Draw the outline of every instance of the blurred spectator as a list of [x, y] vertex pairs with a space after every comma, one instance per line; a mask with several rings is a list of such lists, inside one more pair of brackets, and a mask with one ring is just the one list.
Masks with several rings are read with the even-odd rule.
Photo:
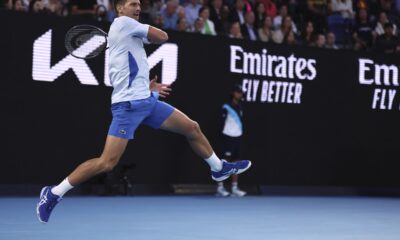
[[[400, 21], [398, 10], [400, 9], [400, 0], [235, 0], [234, 6], [223, 5], [233, 0], [189, 0], [184, 8], [179, 5], [179, 0], [141, 0], [141, 21], [163, 29], [171, 29], [181, 31], [189, 31], [212, 35], [223, 35], [235, 38], [244, 38], [266, 42], [282, 43], [321, 47], [323, 41], [325, 48], [335, 49], [346, 47], [352, 37], [354, 50], [367, 50], [373, 48], [380, 51], [390, 53], [397, 52], [400, 48], [398, 44], [398, 25]], [[111, 22], [115, 16], [110, 0], [3, 0], [3, 7], [16, 11], [28, 11], [38, 13], [48, 13], [54, 15], [67, 16], [69, 8], [72, 15], [97, 16], [99, 20], [106, 20]], [[343, 34], [331, 25], [333, 16], [343, 21]], [[299, 24], [304, 25], [300, 35], [294, 20], [295, 16]], [[337, 14], [327, 16], [328, 9]], [[280, 6], [278, 15], [276, 17], [276, 5]], [[327, 20], [329, 20], [329, 32], [326, 33]], [[389, 29], [393, 30], [391, 34], [385, 33]], [[356, 9], [357, 14], [355, 16], [352, 8]], [[203, 6], [199, 2], [208, 4]]]
[[305, 14], [307, 18], [306, 21], [312, 21], [314, 24], [315, 31], [319, 33], [324, 32], [326, 31], [327, 25], [326, 17], [327, 15], [327, 0], [307, 0], [307, 5], [306, 12]]
[[49, 13], [55, 15], [61, 16], [62, 14], [63, 7], [62, 3], [58, 0], [48, 0], [48, 2], [45, 6], [48, 12]]
[[163, 1], [161, 0], [152, 0], [152, 4], [150, 12], [150, 18], [154, 24], [155, 19], [160, 15], [160, 13], [162, 10], [163, 5]]
[[298, 0], [281, 0], [282, 4], [283, 4], [288, 6], [288, 10], [289, 14], [290, 15], [294, 18], [297, 13], [298, 9], [298, 6], [300, 1]]
[[[358, 13], [360, 9], [365, 9], [373, 16], [377, 16], [379, 12], [379, 8], [378, 4], [379, 0], [353, 0], [353, 4], [356, 8], [356, 12]], [[355, 1], [355, 5], [354, 3]]]
[[373, 29], [372, 24], [369, 20], [368, 15], [368, 13], [366, 9], [361, 9], [358, 14], [357, 20], [354, 29], [353, 33], [354, 47], [355, 50], [366, 50], [366, 49], [371, 47], [372, 43], [373, 35]]
[[263, 3], [265, 9], [265, 13], [266, 15], [271, 17], [274, 18], [277, 14], [277, 10], [276, 5], [273, 0], [258, 0], [258, 2]]
[[85, 1], [79, 0], [70, 0], [71, 12], [72, 15], [78, 15], [88, 17], [94, 17], [96, 13], [97, 3], [97, 1], [95, 0], [83, 0]]
[[180, 7], [179, 6], [177, 10], [178, 18], [178, 19], [182, 18], [186, 18], [186, 13], [184, 9], [185, 8]]
[[331, 0], [330, 7], [332, 12], [335, 13], [339, 13], [344, 18], [354, 18], [353, 4], [352, 0]]
[[[280, 9], [279, 15], [276, 16], [273, 20], [273, 28], [275, 29], [279, 29], [281, 27], [282, 21], [286, 16], [290, 16], [288, 14], [288, 10], [286, 5], [282, 5]], [[297, 33], [297, 28], [295, 24], [292, 19], [291, 23], [292, 25], [292, 30], [296, 35]]]
[[29, 9], [29, 7], [31, 0], [21, 0], [23, 6], [26, 10], [27, 12]]
[[[97, 2], [95, 10], [95, 15], [94, 13], [95, 18], [99, 21], [106, 21], [107, 19], [108, 9], [108, 5], [105, 0], [97, 0]], [[143, 21], [149, 21], [143, 17], [141, 13], [143, 20]], [[147, 23], [149, 22], [145, 22]]]
[[397, 15], [399, 15], [400, 13], [400, 0], [396, 0], [396, 3], [395, 1]]
[[266, 16], [263, 22], [263, 26], [258, 29], [258, 35], [260, 40], [264, 42], [268, 42], [271, 41], [272, 37], [273, 30], [272, 25], [272, 19], [270, 16]]
[[[97, 4], [98, 6], [102, 5], [103, 6], [107, 9], [109, 9], [112, 4], [109, 2], [114, 0], [97, 0]], [[143, 2], [142, 3], [143, 5]]]
[[241, 25], [245, 23], [244, 15], [245, 11], [245, 5], [244, 0], [236, 0], [234, 8], [230, 11], [230, 22], [239, 22]]
[[191, 32], [196, 33], [202, 33], [202, 32], [204, 28], [204, 20], [200, 17], [198, 17], [195, 21], [192, 29]]
[[364, 9], [368, 9], [368, 5], [367, 0], [357, 0], [355, 6], [356, 4], [357, 10]]
[[[113, 5], [111, 4], [110, 4], [110, 0], [97, 0], [97, 7], [101, 7], [105, 9], [106, 13], [108, 10], [109, 8], [110, 10], [110, 5]], [[143, 5], [147, 3], [144, 3], [144, 1], [141, 1], [142, 7], [142, 12], [143, 10]]]
[[163, 20], [163, 18], [161, 14], [158, 14], [158, 16], [157, 14], [153, 20], [153, 24], [152, 24], [153, 26], [161, 29], [161, 27], [162, 29], [164, 25]]
[[325, 35], [321, 34], [318, 34], [315, 42], [313, 46], [317, 47], [318, 48], [324, 48], [326, 43], [326, 40]]
[[15, 11], [26, 11], [26, 9], [23, 4], [21, 0], [9, 0], [8, 3], [8, 8]]
[[305, 27], [304, 27], [300, 37], [300, 44], [306, 46], [311, 46], [313, 43], [315, 39], [315, 35], [314, 26], [313, 22], [309, 21], [307, 23], [306, 21]]
[[309, 9], [308, 8], [308, 0], [294, 0], [295, 3], [290, 3], [291, 1], [291, 0], [289, 2], [291, 7], [292, 8], [290, 14], [302, 25], [303, 25], [305, 21], [309, 21], [310, 19], [308, 16]]
[[[388, 23], [389, 21], [385, 12], [381, 12], [379, 15], [377, 23], [375, 28], [375, 32], [377, 36], [385, 34], [384, 33], [384, 24]], [[393, 26], [393, 35], [397, 35], [397, 27], [394, 23]]]
[[[151, 22], [152, 16], [151, 18], [152, 13], [152, 9], [151, 2], [150, 0], [141, 0], [141, 5], [140, 20], [141, 22], [146, 24], [150, 24]], [[107, 0], [103, 0], [101, 1], [105, 1]]]
[[279, 9], [279, 15], [275, 16], [273, 19], [273, 25], [274, 29], [278, 29], [280, 28], [282, 23], [282, 19], [287, 16], [288, 16], [288, 10], [286, 5], [282, 5]]
[[296, 41], [295, 35], [293, 31], [288, 31], [290, 32], [286, 33], [285, 37], [284, 35], [283, 43], [287, 45], [296, 45], [297, 42]]
[[312, 12], [312, 13], [316, 13], [316, 14], [325, 16], [326, 15], [327, 7], [327, 0], [307, 0], [308, 10]]
[[[250, 3], [250, 0], [244, 0], [245, 8], [245, 13], [248, 12], [254, 12], [254, 6], [253, 6], [251, 1]], [[252, 1], [254, 0], [251, 0]]]
[[[113, 22], [113, 21], [117, 16], [116, 11], [115, 11], [113, 3], [110, 3], [108, 6], [106, 20], [109, 22]], [[150, 17], [150, 21], [151, 20], [154, 18]]]
[[283, 41], [284, 37], [288, 32], [292, 31], [292, 21], [290, 16], [286, 16], [285, 18], [284, 16], [283, 22], [281, 26], [281, 28], [274, 30], [272, 36], [272, 40], [276, 43], [281, 44]]
[[229, 7], [227, 8], [233, 9], [235, 4], [236, 0], [223, 0], [223, 5], [227, 5]]
[[30, 4], [29, 5], [29, 12], [34, 13], [44, 13], [45, 11], [44, 4], [42, 0], [31, 0]]
[[255, 41], [259, 39], [258, 36], [258, 32], [255, 26], [254, 27], [255, 18], [254, 13], [250, 11], [246, 13], [245, 18], [245, 24], [242, 24], [241, 27], [241, 31], [243, 35], [244, 38], [249, 39]]
[[326, 34], [326, 42], [325, 47], [329, 49], [338, 49], [338, 47], [335, 43], [336, 39], [334, 38], [336, 38], [334, 33], [332, 32], [330, 32]]
[[212, 0], [211, 3], [210, 10], [209, 8], [210, 14], [210, 20], [214, 23], [215, 29], [215, 30], [217, 33], [222, 35], [226, 33], [225, 30], [224, 25], [222, 21], [222, 6], [223, 8], [222, 2], [223, 4], [222, 0]]
[[397, 21], [397, 19], [398, 15], [396, 11], [394, 0], [379, 0], [379, 5], [378, 3], [379, 8], [379, 12], [383, 11], [386, 12], [388, 19], [392, 22]]
[[177, 31], [184, 32], [188, 31], [188, 27], [186, 18], [179, 18], [177, 24]]
[[400, 51], [400, 45], [399, 38], [393, 34], [393, 32], [394, 28], [392, 23], [389, 22], [384, 24], [384, 29], [385, 33], [377, 38], [375, 49], [378, 51], [386, 53], [399, 53]]
[[257, 3], [255, 9], [255, 26], [257, 29], [262, 27], [263, 26], [263, 22], [265, 18], [265, 8], [263, 3]]
[[203, 29], [201, 32], [202, 34], [209, 35], [216, 35], [215, 26], [214, 28], [214, 23], [210, 20], [209, 19], [209, 8], [207, 7], [201, 7], [199, 11], [199, 18], [200, 16], [203, 20], [204, 24]]
[[198, 0], [190, 0], [188, 5], [184, 8], [185, 10], [188, 25], [192, 28], [195, 21], [198, 17], [199, 11], [201, 7], [201, 4], [198, 3]]
[[224, 32], [227, 33], [229, 33], [229, 31], [231, 23], [229, 21], [230, 10], [228, 6], [227, 5], [223, 5], [221, 12], [221, 21], [224, 28]]
[[166, 7], [161, 11], [161, 15], [163, 19], [163, 29], [169, 29], [176, 30], [177, 27], [178, 13], [177, 11], [179, 4], [178, 0], [168, 0], [166, 4]]
[[240, 26], [239, 22], [236, 22], [232, 23], [230, 28], [229, 35], [230, 38], [243, 39], [243, 35], [242, 35]]

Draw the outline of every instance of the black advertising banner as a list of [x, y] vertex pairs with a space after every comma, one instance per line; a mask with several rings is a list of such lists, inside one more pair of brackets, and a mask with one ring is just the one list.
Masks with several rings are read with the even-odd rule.
[[[228, 98], [231, 86], [236, 83], [241, 84], [244, 90], [244, 139], [242, 157], [253, 161], [253, 168], [241, 178], [244, 183], [279, 185], [400, 186], [398, 146], [400, 106], [399, 79], [400, 60], [399, 56], [340, 50], [336, 51], [315, 48], [295, 47], [204, 36], [186, 33], [170, 32], [168, 44], [146, 46], [152, 76], [157, 74], [163, 83], [172, 83], [173, 89], [172, 96], [165, 100], [198, 122], [217, 152], [220, 147], [219, 136], [221, 106]], [[74, 19], [1, 12], [0, 17], [3, 36], [0, 40], [2, 46], [0, 104], [2, 115], [0, 127], [3, 135], [0, 184], [23, 183], [54, 183], [61, 180], [80, 163], [101, 153], [111, 118], [110, 105], [111, 88], [107, 72], [107, 53], [90, 60], [80, 60], [69, 55], [63, 46], [64, 36], [69, 28], [82, 22]], [[136, 139], [130, 142], [120, 164], [133, 163], [137, 165], [134, 175], [134, 183], [211, 183], [208, 166], [193, 153], [183, 137], [174, 134], [141, 127], [136, 134]], [[107, 31], [109, 26], [98, 25]]]

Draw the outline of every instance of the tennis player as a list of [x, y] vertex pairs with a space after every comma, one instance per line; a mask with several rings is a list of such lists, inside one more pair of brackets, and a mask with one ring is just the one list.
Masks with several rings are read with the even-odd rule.
[[143, 43], [148, 42], [160, 44], [168, 40], [167, 33], [154, 27], [138, 22], [141, 9], [140, 0], [114, 0], [114, 5], [118, 16], [113, 22], [108, 33], [109, 51], [109, 75], [113, 87], [111, 111], [113, 116], [103, 152], [99, 157], [88, 160], [80, 165], [66, 178], [58, 186], [47, 186], [42, 189], [40, 195], [40, 200], [37, 205], [37, 214], [40, 221], [44, 223], [48, 222], [51, 212], [67, 191], [98, 174], [112, 170], [116, 166], [126, 147], [129, 140], [134, 138], [135, 129], [140, 125], [144, 124], [156, 129], [161, 129], [177, 133], [185, 136], [194, 151], [208, 163], [211, 169], [212, 180], [219, 181], [226, 179], [233, 174], [238, 174], [247, 170], [251, 165], [251, 161], [242, 161], [234, 163], [229, 163], [218, 158], [197, 123], [180, 111], [165, 102], [158, 100], [158, 96], [165, 97], [169, 95], [171, 89], [169, 85], [157, 83], [157, 79], [149, 80], [149, 67]]

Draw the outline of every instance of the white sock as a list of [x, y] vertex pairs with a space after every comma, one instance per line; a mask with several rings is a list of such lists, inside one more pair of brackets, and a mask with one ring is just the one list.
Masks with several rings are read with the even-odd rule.
[[52, 188], [51, 191], [54, 194], [61, 197], [67, 192], [73, 188], [73, 186], [69, 183], [68, 178], [65, 178], [60, 184]]
[[232, 189], [237, 189], [238, 187], [238, 183], [236, 182], [232, 182]]
[[218, 187], [224, 187], [223, 182], [218, 182]]
[[213, 152], [211, 156], [208, 158], [204, 160], [209, 164], [209, 165], [212, 171], [217, 172], [222, 170], [222, 161], [218, 158], [214, 152]]

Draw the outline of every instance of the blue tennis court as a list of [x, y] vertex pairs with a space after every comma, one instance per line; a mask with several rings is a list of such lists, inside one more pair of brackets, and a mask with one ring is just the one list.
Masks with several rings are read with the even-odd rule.
[[37, 221], [35, 212], [36, 198], [0, 198], [0, 240], [40, 240], [47, 239], [68, 240], [72, 239], [119, 240], [137, 239], [144, 240], [154, 240], [167, 239], [178, 240], [213, 239], [240, 240], [244, 239], [255, 240], [285, 240], [290, 239], [303, 240], [398, 240], [400, 235], [400, 199], [390, 198], [344, 197], [291, 197], [251, 196], [243, 198], [218, 198], [211, 196], [187, 196], [113, 197], [67, 197], [55, 208], [49, 224], [42, 224]]

